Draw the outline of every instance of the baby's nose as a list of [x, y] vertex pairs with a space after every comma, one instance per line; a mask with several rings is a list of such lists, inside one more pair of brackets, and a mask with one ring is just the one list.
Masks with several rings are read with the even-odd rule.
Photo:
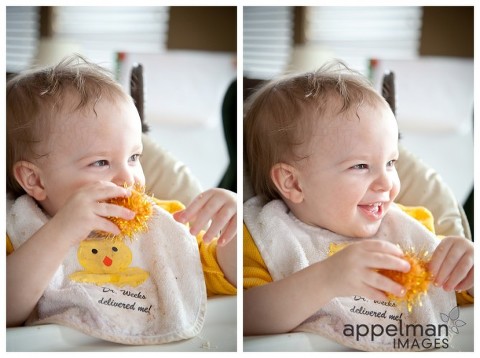
[[377, 191], [389, 191], [392, 187], [392, 179], [389, 174], [385, 172], [381, 172], [377, 177], [373, 184], [374, 190]]
[[131, 186], [134, 184], [135, 180], [134, 175], [132, 171], [128, 170], [128, 168], [122, 168], [122, 169], [118, 171], [112, 181], [115, 184], [120, 186], [124, 186], [126, 184], [127, 186]]

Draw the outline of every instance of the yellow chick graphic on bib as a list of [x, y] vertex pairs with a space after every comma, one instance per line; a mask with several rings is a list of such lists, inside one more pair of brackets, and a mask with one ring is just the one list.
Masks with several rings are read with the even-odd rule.
[[84, 269], [84, 271], [79, 271], [74, 273], [69, 276], [71, 280], [84, 283], [92, 283], [97, 285], [101, 285], [109, 283], [120, 287], [128, 285], [135, 287], [141, 284], [149, 277], [149, 273], [137, 267], [129, 267], [132, 261], [132, 253], [129, 247], [121, 241], [114, 241], [106, 239], [89, 239], [81, 242], [77, 252], [78, 261]]

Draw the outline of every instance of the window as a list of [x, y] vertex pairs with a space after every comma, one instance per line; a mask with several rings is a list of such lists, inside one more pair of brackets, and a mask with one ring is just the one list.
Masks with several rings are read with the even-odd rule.
[[284, 71], [287, 67], [289, 63], [293, 44], [293, 7], [244, 7], [243, 10], [243, 59], [244, 75], [248, 77], [260, 79], [267, 79]]
[[290, 70], [306, 70], [295, 65], [320, 67], [322, 61], [331, 58], [340, 58], [351, 67], [363, 73], [368, 74], [370, 59], [411, 59], [418, 56], [421, 35], [422, 17], [422, 7], [404, 7], [400, 6], [378, 7], [373, 6], [351, 7], [320, 6], [304, 8], [305, 19], [301, 23], [306, 42], [294, 47], [293, 35], [294, 21], [302, 21], [294, 18], [294, 7], [244, 7], [244, 74], [248, 77], [265, 79]]
[[8, 6], [6, 9], [6, 68], [7, 72], [18, 72], [30, 66], [32, 60], [36, 53], [39, 34], [39, 7], [29, 6]]
[[[146, 52], [150, 53], [161, 52], [166, 48], [169, 13], [169, 8], [160, 6], [150, 7], [96, 7], [76, 6], [52, 7], [52, 36], [48, 38], [40, 38], [40, 7], [24, 7], [7, 7], [6, 19], [7, 25], [6, 37], [7, 47], [7, 71], [16, 72], [23, 70], [35, 64], [42, 55], [46, 55], [49, 60], [54, 57], [56, 61], [64, 57], [65, 53], [78, 52], [82, 54], [92, 61], [101, 64], [105, 67], [114, 70], [117, 52]], [[59, 56], [54, 56], [57, 51]]]
[[399, 6], [381, 7], [364, 6], [360, 7], [325, 7], [309, 7], [306, 12], [306, 42], [321, 47], [332, 54], [335, 58], [339, 58], [346, 62], [350, 67], [367, 74], [370, 59], [374, 58], [385, 59], [411, 59], [417, 57], [420, 44], [422, 17], [422, 7], [403, 7]]
[[73, 42], [79, 45], [83, 54], [91, 60], [111, 69], [115, 62], [115, 53], [120, 52], [144, 52], [153, 53], [163, 51], [166, 47], [169, 11], [168, 7], [96, 7], [69, 6], [65, 7], [55, 7], [54, 38]]

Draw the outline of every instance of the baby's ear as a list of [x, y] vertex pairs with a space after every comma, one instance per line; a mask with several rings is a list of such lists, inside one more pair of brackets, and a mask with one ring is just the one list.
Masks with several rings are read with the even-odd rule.
[[46, 199], [46, 192], [41, 181], [40, 170], [36, 165], [30, 162], [26, 161], [20, 161], [15, 163], [13, 167], [13, 173], [17, 181], [22, 187], [28, 195], [39, 201]]
[[303, 192], [301, 188], [300, 184], [298, 180], [297, 170], [292, 166], [288, 164], [282, 163], [277, 163], [271, 168], [270, 175], [273, 182], [282, 196], [287, 199], [296, 204], [298, 204], [302, 202], [304, 198]]

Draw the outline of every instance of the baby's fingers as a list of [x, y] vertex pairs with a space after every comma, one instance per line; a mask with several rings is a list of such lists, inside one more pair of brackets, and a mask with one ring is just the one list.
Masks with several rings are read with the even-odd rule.
[[[453, 290], [458, 285], [465, 279], [473, 267], [473, 258], [466, 253], [465, 253], [455, 265], [448, 276], [447, 275], [446, 280], [443, 284], [444, 290], [449, 291]], [[442, 280], [443, 270], [441, 270], [439, 274], [438, 280]], [[448, 272], [448, 270], [445, 271]]]
[[124, 207], [118, 205], [106, 203], [104, 202], [100, 202], [95, 206], [94, 211], [95, 214], [102, 217], [115, 217], [120, 218], [126, 220], [130, 220], [134, 218], [136, 214], [132, 211]]
[[[465, 254], [464, 248], [458, 245], [454, 245], [450, 241], [447, 245], [443, 246], [439, 246], [435, 251], [432, 257], [429, 267], [430, 271], [434, 278], [434, 284], [437, 286], [443, 286], [447, 281], [450, 277], [454, 271], [457, 265]], [[436, 255], [437, 251], [438, 253], [437, 257]]]
[[222, 203], [216, 202], [214, 200], [210, 200], [207, 205], [204, 206], [200, 212], [198, 212], [193, 222], [191, 222], [191, 227], [190, 231], [193, 235], [197, 235], [201, 230], [207, 227], [208, 223], [212, 220], [209, 230], [212, 234], [213, 233], [212, 237], [218, 233], [223, 227], [225, 223], [219, 223], [217, 217], [222, 208]]
[[467, 290], [473, 287], [474, 281], [474, 268], [472, 267], [465, 278], [458, 284], [455, 288], [456, 291], [460, 291]]
[[381, 240], [369, 240], [362, 241], [362, 247], [365, 251], [370, 252], [380, 252], [386, 254], [397, 256], [403, 256], [403, 252], [398, 245], [394, 245], [393, 243], [387, 241]]
[[231, 219], [227, 226], [226, 227], [222, 232], [221, 237], [220, 235], [218, 243], [220, 246], [224, 246], [234, 238], [236, 237], [237, 227], [237, 225], [236, 214], [235, 217]]
[[370, 253], [368, 260], [368, 266], [371, 268], [376, 269], [391, 270], [403, 272], [407, 272], [410, 270], [410, 266], [409, 262], [405, 260], [400, 257], [395, 256], [381, 253]]
[[377, 272], [373, 271], [372, 270], [371, 274], [365, 276], [364, 279], [365, 284], [373, 288], [381, 291], [388, 292], [398, 297], [402, 297], [405, 293], [405, 288], [401, 285]]
[[186, 223], [197, 217], [199, 213], [201, 213], [206, 205], [212, 197], [212, 191], [208, 191], [198, 195], [184, 210], [180, 212], [175, 215], [176, 220], [182, 223]]
[[[209, 228], [204, 236], [204, 241], [208, 242], [216, 236], [222, 231], [224, 232], [232, 219], [235, 223], [234, 225], [236, 228], [236, 209], [227, 205], [222, 206], [213, 217]], [[224, 233], [221, 234], [224, 236]], [[227, 236], [224, 237], [227, 238]]]
[[88, 187], [88, 190], [93, 199], [99, 202], [119, 197], [127, 197], [131, 195], [131, 189], [122, 187], [114, 184], [110, 182], [98, 182], [100, 183], [95, 183], [92, 187]]
[[96, 204], [94, 211], [94, 213], [97, 217], [95, 225], [95, 229], [101, 231], [110, 233], [114, 235], [118, 235], [122, 232], [115, 223], [108, 219], [112, 217], [119, 218], [125, 220], [131, 220], [135, 217], [136, 213], [124, 207], [118, 205], [101, 202]]
[[95, 226], [95, 230], [103, 232], [110, 233], [114, 235], [119, 235], [121, 232], [117, 225], [116, 225], [111, 221], [107, 219], [103, 218], [101, 218], [96, 222]]
[[442, 264], [447, 256], [450, 249], [451, 244], [449, 240], [444, 239], [437, 247], [433, 253], [432, 257], [428, 265], [429, 266], [429, 270], [433, 276], [434, 277], [436, 277], [442, 265]]

